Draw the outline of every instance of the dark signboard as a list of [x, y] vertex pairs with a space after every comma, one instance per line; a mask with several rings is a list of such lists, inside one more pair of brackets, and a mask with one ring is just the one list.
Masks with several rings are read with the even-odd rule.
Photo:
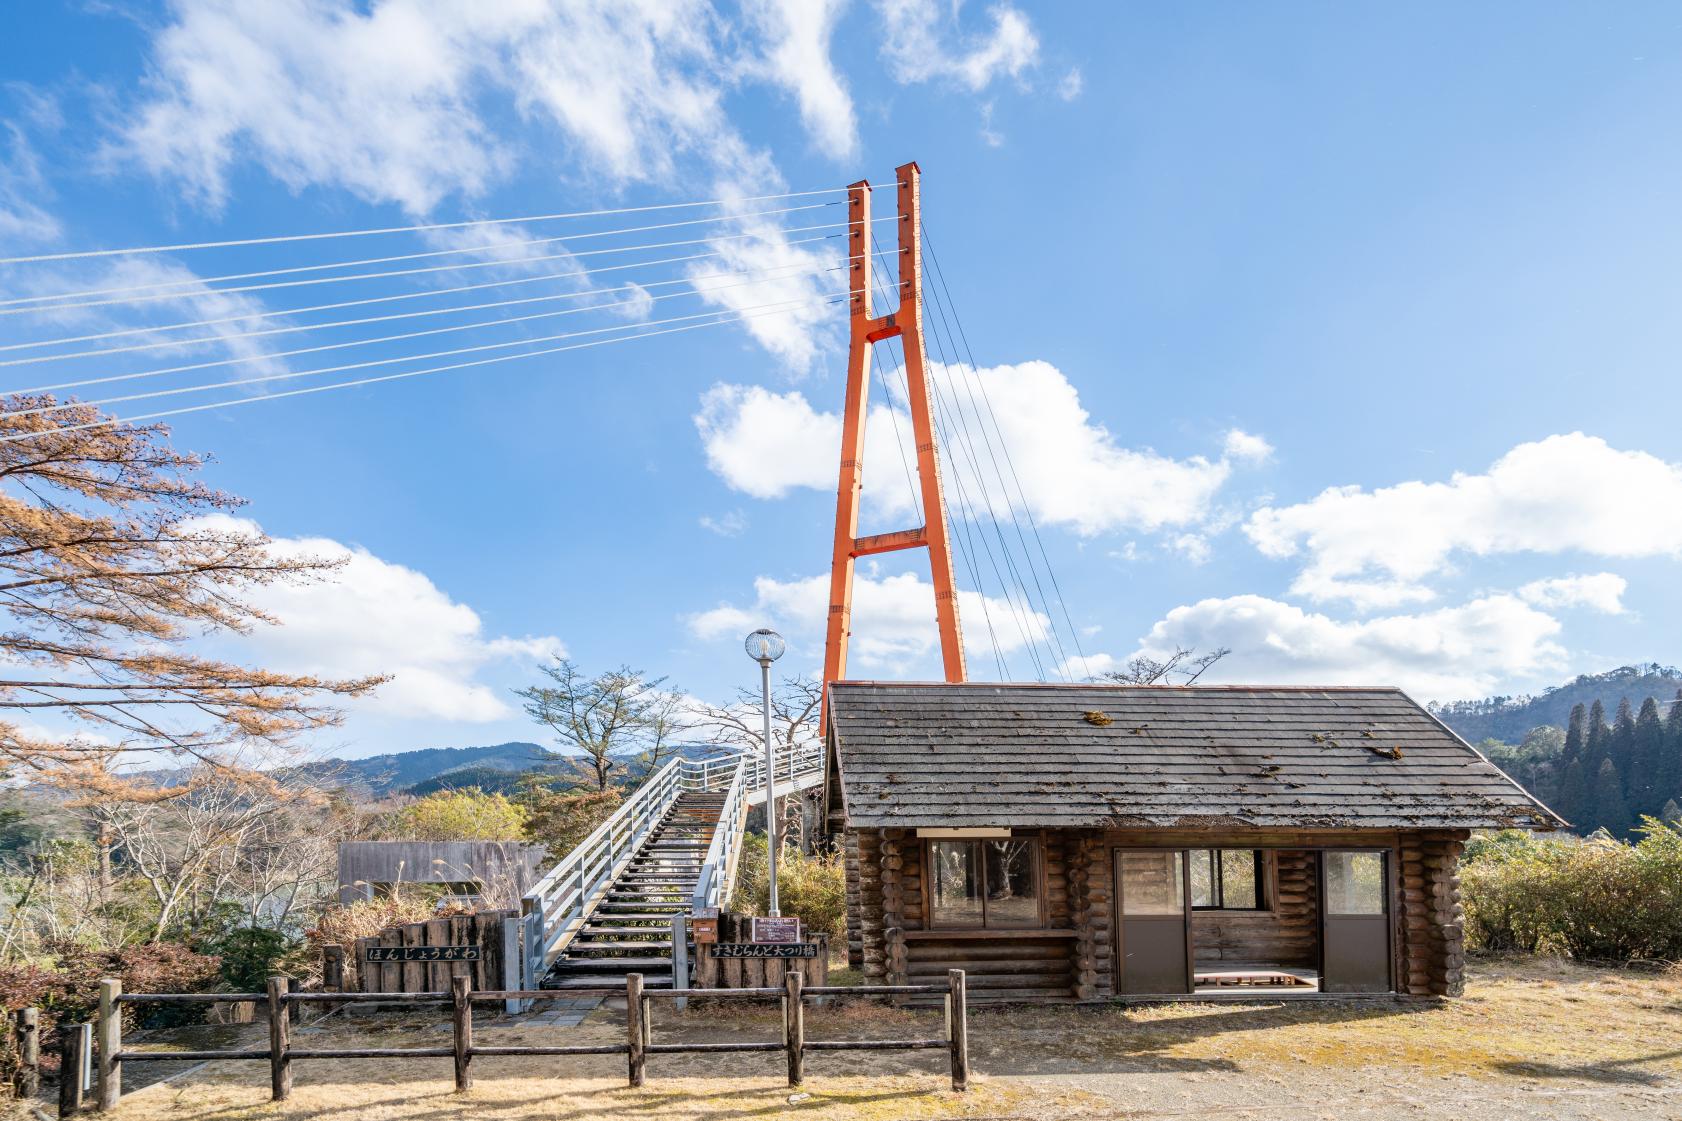
[[756, 943], [793, 944], [800, 941], [800, 920], [796, 917], [757, 917], [752, 917], [750, 942]]
[[712, 957], [721, 958], [782, 959], [813, 958], [818, 957], [819, 943], [795, 943], [789, 944], [767, 943], [718, 943], [711, 948]]
[[481, 955], [481, 948], [476, 945], [456, 945], [452, 946], [379, 946], [366, 948], [363, 959], [369, 963], [422, 961], [426, 962], [443, 961], [477, 961]]

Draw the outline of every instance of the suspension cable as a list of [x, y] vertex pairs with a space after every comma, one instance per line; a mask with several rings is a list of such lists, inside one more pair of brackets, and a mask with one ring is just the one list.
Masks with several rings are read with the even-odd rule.
[[[523, 240], [265, 270], [79, 291], [0, 300], [0, 308], [92, 297], [248, 279], [494, 251], [509, 248], [527, 248], [535, 246], [783, 214], [829, 207], [833, 203], [819, 203], [785, 208], [602, 231], [595, 231]], [[772, 233], [788, 233], [831, 228], [845, 223], [832, 222], [803, 227], [784, 227], [688, 240], [628, 246], [569, 254], [576, 257], [759, 237]], [[162, 294], [144, 299], [183, 299], [223, 292], [257, 290], [288, 285], [276, 284]], [[76, 304], [60, 304], [19, 309], [30, 312], [140, 301], [135, 299]], [[539, 258], [525, 257], [492, 262], [512, 265]], [[407, 271], [395, 270], [372, 274], [376, 276], [409, 275]], [[326, 283], [363, 277], [330, 277], [316, 282]], [[17, 314], [17, 310], [0, 313]]]
[[958, 311], [953, 300], [925, 221], [921, 224], [923, 236], [940, 286], [946, 293], [946, 302], [951, 305], [953, 317], [972, 369], [977, 371], [977, 380], [981, 387], [983, 399], [994, 428], [998, 434], [1007, 465], [1039, 552], [1056, 596], [1073, 644], [1084, 668], [1086, 661], [1078, 630], [1072, 622], [1066, 600], [1046, 550], [1031, 507], [1026, 497], [1009, 451], [1009, 445], [1005, 441], [984, 380], [979, 378], [979, 371]]
[[[402, 333], [278, 351], [255, 353], [169, 367], [96, 377], [7, 391], [19, 395], [53, 392], [224, 366], [267, 361], [318, 352], [387, 343], [462, 331], [497, 327], [535, 320], [607, 310], [625, 305], [621, 302], [604, 305], [594, 305], [496, 318]], [[769, 275], [789, 268], [720, 273], [698, 278], [684, 278], [567, 294], [543, 299], [581, 298], [585, 296], [643, 291], [654, 288], [693, 283], [698, 279], [722, 279], [732, 277], [759, 277], [727, 284], [648, 296], [648, 302], [704, 295], [711, 292], [835, 271], [846, 265], [815, 269], [805, 269], [776, 276]]]
[[809, 301], [786, 308], [645, 332], [608, 339], [601, 339], [510, 355], [504, 355], [412, 371], [404, 371], [320, 386], [309, 386], [266, 395], [237, 398], [125, 417], [111, 417], [81, 424], [64, 426], [40, 431], [0, 436], [0, 444], [70, 432], [136, 422], [354, 387], [527, 358], [694, 330], [799, 310], [803, 306], [838, 303], [843, 297], [817, 301]]
[[[58, 339], [3, 345], [0, 351], [5, 351], [99, 340], [167, 330], [185, 329], [367, 305], [525, 284], [706, 259], [724, 255], [720, 250], [671, 258], [603, 267], [593, 270], [543, 274], [452, 287], [386, 295], [305, 307], [257, 311], [244, 314], [172, 324], [133, 328]], [[816, 236], [784, 243], [788, 245], [807, 244], [827, 240], [830, 236]], [[176, 340], [184, 344], [194, 340]]]
[[[173, 252], [242, 246], [261, 245], [462, 228], [486, 224], [487, 219], [343, 231], [337, 231], [165, 245], [69, 252], [0, 258], [1, 265], [127, 255], [145, 253]], [[586, 217], [660, 211], [699, 206], [718, 206], [838, 193], [846, 188], [828, 188], [816, 190], [741, 197], [570, 212], [490, 220], [500, 225], [508, 225]]]

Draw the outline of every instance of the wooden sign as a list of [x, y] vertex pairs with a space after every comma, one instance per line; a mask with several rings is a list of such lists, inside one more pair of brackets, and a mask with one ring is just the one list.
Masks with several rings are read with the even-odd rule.
[[480, 959], [481, 947], [477, 945], [449, 945], [445, 946], [370, 946], [364, 950], [364, 961], [370, 963], [418, 961], [416, 962], [473, 961]]
[[752, 917], [750, 941], [756, 944], [793, 944], [800, 942], [800, 920], [796, 917], [757, 917]]
[[816, 943], [796, 943], [787, 944], [771, 943], [721, 943], [713, 946], [711, 952], [715, 958], [760, 959], [797, 959], [818, 957], [820, 946]]
[[690, 921], [690, 930], [694, 941], [697, 945], [706, 944], [716, 944], [718, 940], [718, 918], [703, 918], [698, 915]]

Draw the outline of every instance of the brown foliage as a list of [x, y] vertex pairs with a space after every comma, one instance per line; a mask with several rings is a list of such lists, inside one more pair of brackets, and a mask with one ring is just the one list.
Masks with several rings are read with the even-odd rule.
[[[170, 448], [163, 425], [118, 425], [87, 404], [62, 405], [49, 396], [13, 396], [0, 401], [0, 587], [7, 619], [0, 646], [9, 656], [13, 671], [0, 681], [0, 709], [16, 723], [0, 721], [0, 763], [33, 778], [69, 785], [85, 796], [138, 795], [114, 771], [130, 753], [155, 752], [202, 761], [223, 774], [244, 773], [239, 752], [250, 745], [283, 746], [305, 732], [335, 725], [340, 717], [331, 700], [363, 695], [381, 678], [340, 681], [272, 672], [209, 659], [182, 649], [185, 641], [209, 631], [244, 631], [270, 620], [245, 597], [268, 583], [315, 580], [335, 566], [316, 557], [277, 557], [264, 536], [223, 516], [243, 502], [192, 479], [204, 460]], [[32, 722], [45, 710], [85, 724], [92, 736], [46, 739], [23, 732], [16, 724]]]

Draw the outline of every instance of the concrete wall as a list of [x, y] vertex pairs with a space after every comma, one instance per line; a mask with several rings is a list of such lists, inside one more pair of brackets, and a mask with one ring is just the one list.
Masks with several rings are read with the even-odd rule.
[[[400, 883], [448, 883], [478, 882], [492, 886], [494, 895], [519, 899], [542, 874], [548, 864], [545, 846], [512, 842], [451, 841], [447, 842], [399, 841], [362, 841], [340, 843], [338, 854], [339, 899], [343, 903], [370, 898], [389, 885]], [[493, 901], [500, 905], [507, 901], [500, 898]]]

